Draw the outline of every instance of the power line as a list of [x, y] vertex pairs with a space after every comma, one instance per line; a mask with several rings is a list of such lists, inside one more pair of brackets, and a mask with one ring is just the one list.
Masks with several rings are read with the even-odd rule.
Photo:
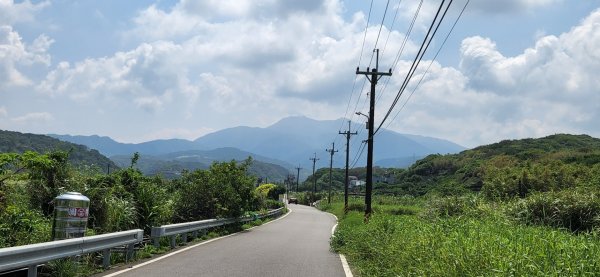
[[[371, 13], [373, 5], [374, 0], [371, 0], [369, 11], [365, 28], [361, 50], [359, 57], [357, 66], [360, 66], [360, 62], [361, 63], [365, 45], [367, 33], [371, 15]], [[348, 109], [349, 111], [351, 101], [353, 97], [356, 85], [356, 82], [359, 76], [355, 76], [353, 83], [351, 92], [350, 96], [348, 100], [347, 107], [344, 116], [345, 119], [348, 114]], [[342, 120], [342, 124], [339, 129], [341, 130], [341, 129], [343, 125], [343, 121]], [[360, 99], [360, 95], [359, 95], [357, 100]], [[352, 114], [350, 118], [351, 120], [352, 118]], [[364, 88], [364, 84], [363, 82], [363, 86]]]
[[418, 88], [424, 79], [429, 70], [444, 46], [448, 39], [461, 17], [468, 5], [470, 1], [471, 0], [467, 0], [460, 13], [456, 20], [454, 22], [450, 30], [443, 41], [441, 45], [434, 56], [429, 65], [425, 71], [416, 85], [409, 95], [407, 99], [403, 104], [398, 111], [394, 116], [391, 121], [387, 124], [386, 128], [393, 122], [411, 98], [414, 93]]
[[366, 145], [366, 141], [362, 141], [361, 144], [360, 149], [357, 153], [357, 154], [353, 160], [353, 162], [351, 168], [355, 168], [356, 165], [362, 156], [363, 153], [365, 148], [363, 147]]
[[402, 0], [399, 0], [397, 5], [396, 6], [396, 11], [395, 13], [387, 35], [382, 52], [382, 57], [385, 53], [385, 51], [391, 34], [399, 11], [400, 10], [399, 7], [402, 2]]
[[[385, 20], [389, 6], [390, 0], [388, 0], [386, 4], [386, 5], [382, 19], [378, 33], [373, 49], [377, 48], [378, 43], [382, 29], [384, 25]], [[352, 120], [354, 116], [354, 114], [357, 110], [358, 106], [358, 104], [360, 101], [360, 93], [357, 99], [353, 113], [351, 114], [349, 119]], [[371, 66], [374, 56], [374, 52], [373, 52], [370, 59], [369, 63], [369, 67]], [[366, 80], [364, 80], [360, 91], [364, 91], [365, 86], [366, 84]], [[360, 52], [364, 51], [364, 39], [363, 42], [363, 48]], [[397, 13], [397, 11], [394, 17], [394, 23]], [[365, 104], [367, 100], [367, 97], [364, 102]], [[371, 13], [371, 9], [370, 8], [369, 14]], [[366, 37], [366, 31], [365, 33], [365, 39]], [[386, 40], [386, 46], [387, 44], [387, 38]], [[346, 116], [347, 114], [347, 110], [345, 114]], [[341, 126], [339, 129], [340, 129], [341, 132]], [[389, 40], [389, 36], [388, 34], [388, 38]], [[360, 63], [359, 66], [360, 68]]]
[[378, 41], [380, 37], [381, 32], [384, 25], [384, 23], [386, 16], [390, 1], [391, 0], [387, 0], [386, 6], [384, 12], [380, 26], [376, 40], [376, 41], [373, 48], [377, 48]]
[[[431, 33], [432, 30], [443, 7], [445, 0], [443, 0], [440, 5], [426, 35], [416, 56], [405, 78], [403, 83], [396, 96], [393, 102], [385, 116], [375, 132], [376, 134], [387, 119], [393, 110], [399, 99], [403, 93], [406, 87], [410, 81], [424, 55], [443, 20], [453, 0], [449, 2], [434, 31]], [[430, 32], [432, 37], [429, 37]]]
[[[399, 49], [395, 58], [392, 66], [392, 70], [394, 71], [405, 48], [406, 44], [407, 43], [419, 14], [423, 3], [423, 0], [421, 0], [417, 8], [404, 38], [400, 48]], [[391, 79], [386, 79], [386, 81], [382, 90], [382, 91], [377, 98], [376, 103], [378, 103], [383, 94], [384, 94]]]

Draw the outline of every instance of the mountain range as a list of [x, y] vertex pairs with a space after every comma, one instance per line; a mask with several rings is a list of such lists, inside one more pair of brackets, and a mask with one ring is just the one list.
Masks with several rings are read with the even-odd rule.
[[[140, 143], [120, 143], [108, 137], [92, 136], [48, 135], [58, 139], [84, 145], [97, 150], [103, 154], [110, 157], [121, 155], [131, 156], [135, 152], [168, 160], [168, 154], [193, 150], [212, 151], [230, 151], [234, 149], [245, 152], [257, 160], [280, 165], [290, 170], [298, 165], [305, 170], [313, 167], [309, 159], [315, 153], [319, 159], [316, 164], [317, 168], [329, 166], [329, 153], [324, 151], [333, 147], [332, 142], [336, 140], [335, 149], [340, 151], [334, 155], [333, 166], [338, 167], [344, 166], [345, 160], [343, 153], [345, 149], [345, 138], [337, 133], [348, 129], [348, 123], [347, 119], [329, 120], [316, 120], [305, 117], [297, 116], [285, 118], [268, 127], [263, 128], [242, 126], [224, 129], [203, 136], [192, 141], [179, 139], [156, 140]], [[376, 134], [374, 150], [375, 165], [387, 167], [407, 167], [418, 159], [430, 154], [443, 154], [460, 152], [466, 148], [450, 141], [431, 137], [396, 133], [390, 130], [382, 129]], [[356, 165], [363, 166], [366, 162], [366, 150], [362, 151], [359, 159], [355, 159], [361, 152], [361, 141], [366, 138], [365, 124], [352, 122], [351, 131], [357, 131], [358, 135], [351, 137], [350, 161], [357, 160]], [[231, 155], [221, 155], [221, 158], [234, 159]]]

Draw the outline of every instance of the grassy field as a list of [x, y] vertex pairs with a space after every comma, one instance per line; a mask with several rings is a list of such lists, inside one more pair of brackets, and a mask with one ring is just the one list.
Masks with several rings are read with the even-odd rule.
[[[484, 201], [478, 201], [476, 197], [471, 197], [471, 204], [461, 209], [444, 209], [445, 213], [440, 213], [440, 203], [436, 204], [436, 199], [382, 197], [374, 198], [374, 213], [368, 224], [363, 223], [362, 199], [353, 199], [349, 206], [351, 211], [345, 216], [343, 212], [343, 201], [338, 198], [331, 205], [323, 204], [321, 208], [337, 215], [340, 222], [331, 243], [333, 249], [346, 255], [355, 274], [361, 276], [598, 276], [600, 272], [600, 236], [593, 232], [575, 234], [564, 229], [539, 226], [530, 226], [516, 222], [504, 215], [502, 206], [495, 206]], [[449, 199], [451, 203], [460, 202]], [[448, 214], [449, 210], [457, 213]]]

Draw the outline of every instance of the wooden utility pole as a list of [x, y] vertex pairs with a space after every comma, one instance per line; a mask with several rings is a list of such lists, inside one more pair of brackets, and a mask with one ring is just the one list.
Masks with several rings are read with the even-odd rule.
[[299, 173], [302, 168], [300, 166], [295, 169], [297, 169], [297, 173], [296, 186], [296, 192], [298, 192], [299, 184]]
[[367, 162], [366, 190], [365, 197], [365, 220], [367, 222], [372, 212], [371, 202], [372, 198], [372, 190], [373, 184], [372, 180], [373, 172], [373, 135], [374, 129], [375, 107], [375, 91], [378, 80], [383, 76], [392, 76], [391, 69], [387, 72], [378, 72], [379, 49], [375, 49], [376, 55], [376, 67], [369, 71], [369, 67], [366, 71], [360, 71], [357, 66], [356, 74], [365, 75], [371, 84], [370, 99], [370, 105], [368, 123], [368, 136], [367, 141], [368, 145]]
[[313, 192], [316, 194], [317, 190], [316, 184], [315, 167], [316, 161], [320, 159], [318, 158], [316, 158], [316, 151], [313, 158], [309, 158], [313, 163], [312, 173], [314, 186]]
[[338, 150], [335, 150], [335, 143], [332, 143], [332, 148], [330, 149], [326, 149], [326, 151], [330, 153], [330, 163], [329, 178], [328, 197], [328, 203], [331, 203], [331, 197], [332, 179], [332, 165], [333, 157], [334, 153], [338, 152]]
[[349, 176], [349, 147], [350, 139], [352, 135], [357, 135], [357, 132], [350, 132], [351, 128], [351, 121], [348, 121], [348, 130], [344, 132], [339, 131], [339, 134], [341, 134], [345, 135], [347, 140], [346, 147], [346, 162], [345, 175], [344, 196], [344, 213], [347, 213], [348, 209], [348, 194], [349, 180], [348, 182]]

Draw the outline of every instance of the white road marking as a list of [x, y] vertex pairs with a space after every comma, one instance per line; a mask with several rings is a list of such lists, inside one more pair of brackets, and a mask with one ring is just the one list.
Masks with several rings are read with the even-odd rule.
[[[348, 263], [344, 255], [340, 253], [341, 254], [339, 254], [343, 269], [346, 277], [353, 277], [353, 275], [351, 271]], [[338, 222], [337, 224], [338, 219], [336, 215], [329, 213], [334, 216], [336, 220], [336, 224], [332, 227], [331, 233], [333, 238], [336, 228], [337, 230]]]

